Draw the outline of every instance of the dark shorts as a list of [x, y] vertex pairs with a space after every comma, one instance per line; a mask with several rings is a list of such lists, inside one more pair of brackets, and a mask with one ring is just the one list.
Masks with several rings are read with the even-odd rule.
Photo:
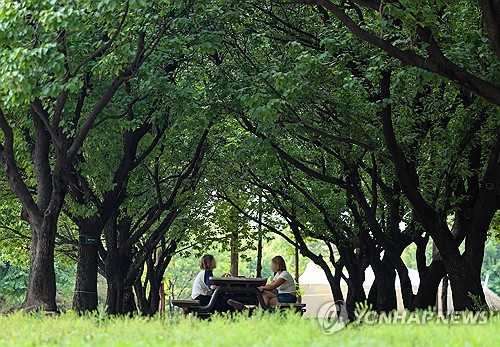
[[295, 297], [297, 296], [287, 293], [282, 293], [277, 295], [278, 302], [283, 303], [296, 303], [297, 298]]

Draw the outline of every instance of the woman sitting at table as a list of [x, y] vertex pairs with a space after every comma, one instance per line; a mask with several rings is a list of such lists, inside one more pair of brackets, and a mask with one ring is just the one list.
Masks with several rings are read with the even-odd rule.
[[[209, 304], [211, 300], [213, 291], [219, 287], [210, 283], [209, 278], [214, 276], [212, 270], [216, 268], [217, 264], [215, 258], [209, 254], [205, 254], [200, 261], [200, 268], [201, 270], [195, 278], [192, 290], [192, 299], [199, 300], [201, 306], [205, 306]], [[226, 312], [228, 311], [241, 310], [247, 308], [241, 303], [231, 299], [227, 293], [222, 293], [217, 299], [212, 311]]]
[[[275, 307], [278, 303], [296, 303], [297, 299], [296, 296], [296, 286], [294, 280], [291, 275], [286, 269], [286, 264], [282, 256], [277, 256], [272, 259], [271, 266], [273, 272], [275, 273], [273, 281], [268, 285], [258, 287], [263, 292], [262, 294], [265, 302], [268, 307], [271, 308]], [[277, 295], [271, 292], [277, 288]]]

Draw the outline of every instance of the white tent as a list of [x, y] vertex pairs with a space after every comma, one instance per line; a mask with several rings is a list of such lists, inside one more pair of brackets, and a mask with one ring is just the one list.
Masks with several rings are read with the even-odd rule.
[[[323, 270], [313, 262], [309, 262], [304, 272], [299, 278], [299, 282], [302, 293], [302, 302], [306, 304], [307, 310], [304, 316], [315, 317], [323, 305], [334, 301], [327, 278]], [[375, 276], [371, 267], [368, 267], [365, 272], [365, 280], [363, 286], [367, 296], [374, 281]], [[488, 304], [493, 307], [500, 307], [500, 298], [485, 286], [484, 291]], [[411, 280], [413, 292], [416, 293], [420, 282], [418, 271], [412, 269], [408, 269], [409, 276]], [[395, 283], [398, 309], [400, 311], [404, 309], [401, 293], [399, 277], [396, 275]], [[452, 296], [450, 286], [448, 286], [447, 299], [447, 306], [449, 312], [453, 309]], [[347, 283], [341, 278], [341, 288], [345, 299], [347, 293]], [[441, 291], [442, 285], [440, 284], [438, 291], [438, 303], [441, 303]]]

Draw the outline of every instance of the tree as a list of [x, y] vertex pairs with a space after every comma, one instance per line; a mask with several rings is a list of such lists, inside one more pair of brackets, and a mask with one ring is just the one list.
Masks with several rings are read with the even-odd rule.
[[[139, 69], [157, 48], [178, 9], [181, 14], [185, 4], [175, 4], [168, 12], [161, 3], [127, 2], [122, 5], [106, 2], [83, 1], [55, 8], [52, 1], [40, 1], [35, 3], [25, 4], [6, 2], [2, 7], [0, 18], [7, 34], [2, 35], [2, 59], [10, 59], [2, 65], [1, 81], [4, 86], [0, 111], [0, 124], [3, 134], [3, 143], [0, 149], [0, 157], [9, 185], [22, 204], [24, 217], [30, 224], [32, 236], [30, 271], [27, 297], [24, 305], [27, 310], [42, 308], [46, 310], [56, 310], [55, 299], [55, 280], [53, 264], [55, 235], [58, 221], [73, 168], [77, 164], [80, 151], [96, 121], [121, 87], [136, 76]], [[21, 165], [23, 137], [29, 145], [33, 165]], [[28, 169], [36, 183], [36, 196], [29, 191], [29, 183], [23, 177], [23, 171]], [[13, 124], [22, 125], [20, 134]], [[120, 18], [119, 23], [115, 28], [116, 18]], [[145, 15], [155, 11], [155, 16]], [[96, 24], [95, 15], [99, 18]]]
[[[301, 133], [303, 143], [299, 149], [311, 144], [320, 147], [342, 166], [347, 157], [324, 146], [325, 138], [359, 147], [359, 151], [367, 151], [394, 163], [394, 173], [418, 223], [423, 226], [417, 235], [419, 240], [424, 231], [432, 237], [440, 250], [441, 259], [451, 279], [457, 309], [474, 307], [470, 292], [484, 301], [480, 283], [480, 268], [486, 232], [494, 213], [498, 208], [497, 178], [498, 162], [497, 150], [498, 126], [495, 107], [476, 99], [467, 92], [468, 85], [455, 87], [419, 70], [403, 68], [387, 60], [384, 55], [365, 58], [361, 49], [366, 47], [352, 38], [350, 50], [340, 45], [328, 47], [329, 41], [317, 39], [321, 34], [321, 29], [314, 26], [325, 12], [307, 16], [307, 23], [312, 23], [310, 31], [297, 28], [290, 15], [283, 19], [278, 16], [288, 12], [279, 6], [271, 6], [261, 10], [285, 33], [278, 37], [274, 30], [267, 29], [264, 36], [256, 37], [254, 41], [236, 36], [228, 43], [242, 59], [235, 64], [242, 70], [247, 82], [237, 100], [242, 103], [231, 110], [240, 114], [244, 126], [272, 146], [283, 159], [314, 178], [349, 189], [341, 176], [324, 174], [327, 164], [310, 160], [307, 155], [297, 156], [290, 152], [288, 132], [302, 128], [316, 134], [317, 140]], [[435, 101], [438, 96], [452, 105], [443, 116], [434, 120], [431, 115], [441, 112]], [[398, 130], [393, 130], [389, 117], [391, 107], [398, 110], [398, 123], [404, 126]], [[351, 125], [359, 120], [361, 112], [366, 112], [366, 124], [378, 124], [370, 130]], [[458, 246], [464, 238], [461, 230], [468, 235], [466, 239], [465, 263], [461, 260]], [[408, 123], [401, 110], [407, 112], [410, 104], [418, 118]], [[421, 129], [413, 135], [404, 134], [406, 124], [413, 124]], [[459, 122], [465, 111], [475, 115], [465, 127]], [[277, 50], [274, 42], [292, 41], [289, 50]], [[385, 137], [387, 152], [377, 151], [377, 138]], [[455, 224], [451, 231], [447, 225], [447, 216], [455, 213]], [[398, 70], [394, 83], [389, 82], [387, 70]], [[321, 130], [329, 123], [335, 126], [333, 134]], [[414, 74], [420, 77], [416, 88], [408, 76]], [[442, 129], [447, 136], [434, 136], [434, 129]], [[471, 211], [483, 210], [487, 206], [488, 212], [470, 216]], [[355, 200], [366, 208], [366, 200], [360, 196]], [[405, 148], [398, 152], [397, 142], [405, 141]], [[259, 43], [262, 51], [254, 51], [250, 47]], [[430, 166], [424, 162], [426, 156], [433, 158]], [[445, 175], [444, 185], [437, 174], [441, 172]], [[331, 76], [325, 76], [328, 66], [332, 67]], [[464, 280], [464, 274], [473, 272], [473, 276]], [[357, 54], [361, 57], [357, 62], [351, 59]], [[351, 95], [339, 91], [347, 87]], [[404, 264], [393, 257], [400, 265], [404, 274]], [[333, 31], [342, 35], [346, 32], [340, 29]], [[296, 87], [296, 80], [301, 80], [301, 88]], [[372, 217], [372, 232], [377, 223]], [[314, 50], [323, 52], [318, 56], [314, 56]], [[438, 267], [434, 274], [439, 274], [442, 270]], [[421, 194], [425, 195], [424, 199], [415, 198]], [[260, 52], [269, 48], [266, 55]], [[362, 99], [369, 103], [360, 105]], [[334, 65], [326, 65], [333, 59]], [[337, 129], [343, 129], [340, 137]], [[370, 222], [370, 214], [364, 215]], [[272, 59], [273, 54], [280, 58]], [[324, 69], [319, 73], [319, 66]]]
[[[500, 7], [496, 2], [480, 1], [476, 4], [459, 2], [448, 5], [438, 1], [431, 1], [425, 6], [412, 2], [384, 1], [354, 1], [348, 6], [329, 0], [294, 0], [294, 2], [316, 5], [319, 11], [330, 20], [329, 14], [337, 19], [355, 35], [405, 64], [423, 69], [440, 75], [466, 89], [484, 98], [495, 105], [500, 106], [499, 88], [487, 71], [496, 65], [496, 60], [500, 58], [498, 24], [494, 19], [498, 19]], [[451, 40], [449, 25], [455, 25], [460, 33], [458, 40], [474, 40], [478, 45], [466, 45], [470, 49], [459, 53], [456, 59], [451, 59], [446, 55], [451, 55], [457, 43]], [[467, 66], [466, 59], [471, 56], [479, 58], [473, 66]], [[446, 20], [447, 15], [457, 16], [457, 22]], [[478, 24], [482, 13], [486, 30]], [[474, 35], [470, 35], [470, 28], [474, 28]], [[491, 45], [485, 49], [485, 42]], [[357, 21], [354, 16], [358, 16]]]

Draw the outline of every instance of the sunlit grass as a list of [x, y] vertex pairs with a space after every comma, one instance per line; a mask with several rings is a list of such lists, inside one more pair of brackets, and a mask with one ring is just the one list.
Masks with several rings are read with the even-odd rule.
[[132, 318], [97, 315], [81, 317], [73, 313], [66, 313], [56, 317], [46, 317], [41, 314], [31, 315], [17, 313], [9, 315], [0, 316], [0, 346], [80, 346], [84, 345], [93, 346], [363, 346], [493, 346], [498, 344], [498, 331], [500, 331], [500, 320], [497, 314], [484, 325], [472, 325], [428, 323], [424, 325], [352, 325], [341, 331], [331, 335], [324, 335], [317, 320], [290, 315], [283, 316], [266, 314], [252, 317], [238, 316], [232, 317], [215, 317], [210, 320], [201, 320], [194, 318], [184, 318], [180, 316], [170, 319], [136, 317]]

